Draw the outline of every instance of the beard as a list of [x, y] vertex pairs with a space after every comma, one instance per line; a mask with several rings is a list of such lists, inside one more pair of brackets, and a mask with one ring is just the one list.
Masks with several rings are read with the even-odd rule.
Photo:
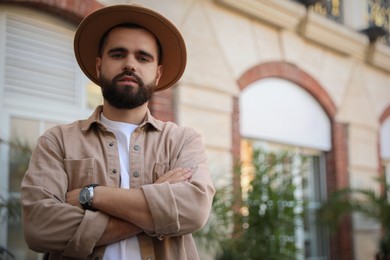
[[[102, 94], [105, 100], [112, 106], [118, 109], [132, 109], [140, 106], [144, 104], [149, 101], [153, 93], [153, 91], [156, 85], [154, 80], [148, 84], [145, 84], [143, 80], [136, 74], [132, 71], [127, 71], [115, 76], [111, 81], [102, 74], [100, 76], [100, 82]], [[119, 80], [125, 76], [131, 76], [135, 78], [138, 85], [138, 89], [128, 85], [118, 85]]]

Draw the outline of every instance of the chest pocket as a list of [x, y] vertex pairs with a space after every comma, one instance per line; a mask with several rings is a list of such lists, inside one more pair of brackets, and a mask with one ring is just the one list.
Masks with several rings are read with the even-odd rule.
[[94, 182], [94, 158], [87, 158], [85, 159], [81, 159], [77, 160], [71, 159], [64, 159], [64, 165], [68, 178], [68, 189], [71, 190], [78, 188], [80, 188], [86, 185], [88, 185]]

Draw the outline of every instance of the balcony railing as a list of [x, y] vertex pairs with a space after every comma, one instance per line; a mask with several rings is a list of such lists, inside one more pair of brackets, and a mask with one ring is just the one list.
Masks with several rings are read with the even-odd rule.
[[384, 36], [380, 36], [378, 40], [390, 46], [390, 34], [389, 36], [390, 28], [390, 0], [368, 0], [368, 28], [375, 28], [380, 30], [380, 33]]
[[[366, 10], [366, 14], [363, 14], [361, 18], [366, 25], [366, 28], [361, 28], [363, 33], [367, 34], [371, 41], [376, 40], [384, 43], [390, 46], [390, 0], [365, 0], [367, 6]], [[309, 9], [313, 11], [339, 23], [344, 23], [344, 12], [348, 12], [343, 5], [344, 0], [294, 0], [303, 4]], [[352, 4], [361, 4], [361, 1], [357, 1]]]
[[315, 12], [316, 12], [330, 19], [340, 23], [343, 23], [343, 13], [342, 0], [322, 0], [317, 2], [311, 7]]
[[293, 0], [295, 1], [303, 4], [309, 9], [324, 16], [337, 22], [342, 23], [343, 21], [342, 11], [343, 9], [342, 4], [343, 0]]

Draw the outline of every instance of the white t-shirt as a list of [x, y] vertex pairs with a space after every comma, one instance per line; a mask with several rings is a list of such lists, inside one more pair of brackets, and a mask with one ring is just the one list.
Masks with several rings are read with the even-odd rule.
[[[129, 189], [131, 180], [129, 172], [130, 170], [130, 162], [129, 155], [131, 133], [139, 126], [121, 122], [112, 121], [108, 119], [101, 113], [101, 121], [107, 128], [107, 129], [115, 134], [117, 141], [119, 154], [120, 164], [121, 170], [120, 168], [121, 180], [120, 187], [122, 188]], [[102, 260], [124, 260], [128, 259], [135, 260], [141, 260], [140, 248], [137, 237], [136, 236], [111, 244], [107, 246]]]

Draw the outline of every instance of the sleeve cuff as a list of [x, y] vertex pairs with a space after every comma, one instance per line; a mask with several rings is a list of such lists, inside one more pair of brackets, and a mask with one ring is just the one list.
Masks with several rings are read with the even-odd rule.
[[[155, 226], [155, 233], [158, 238], [163, 239], [163, 235], [168, 235], [176, 233], [180, 230], [179, 216], [177, 207], [174, 195], [169, 184], [167, 183], [160, 183], [162, 184], [145, 185], [141, 187], [145, 195]], [[149, 235], [153, 235], [151, 232]]]
[[110, 216], [100, 212], [94, 212], [86, 209], [84, 217], [75, 235], [69, 242], [66, 247], [63, 254], [65, 256], [81, 258], [85, 258], [92, 253], [95, 246], [98, 241], [102, 235], [107, 225]]

